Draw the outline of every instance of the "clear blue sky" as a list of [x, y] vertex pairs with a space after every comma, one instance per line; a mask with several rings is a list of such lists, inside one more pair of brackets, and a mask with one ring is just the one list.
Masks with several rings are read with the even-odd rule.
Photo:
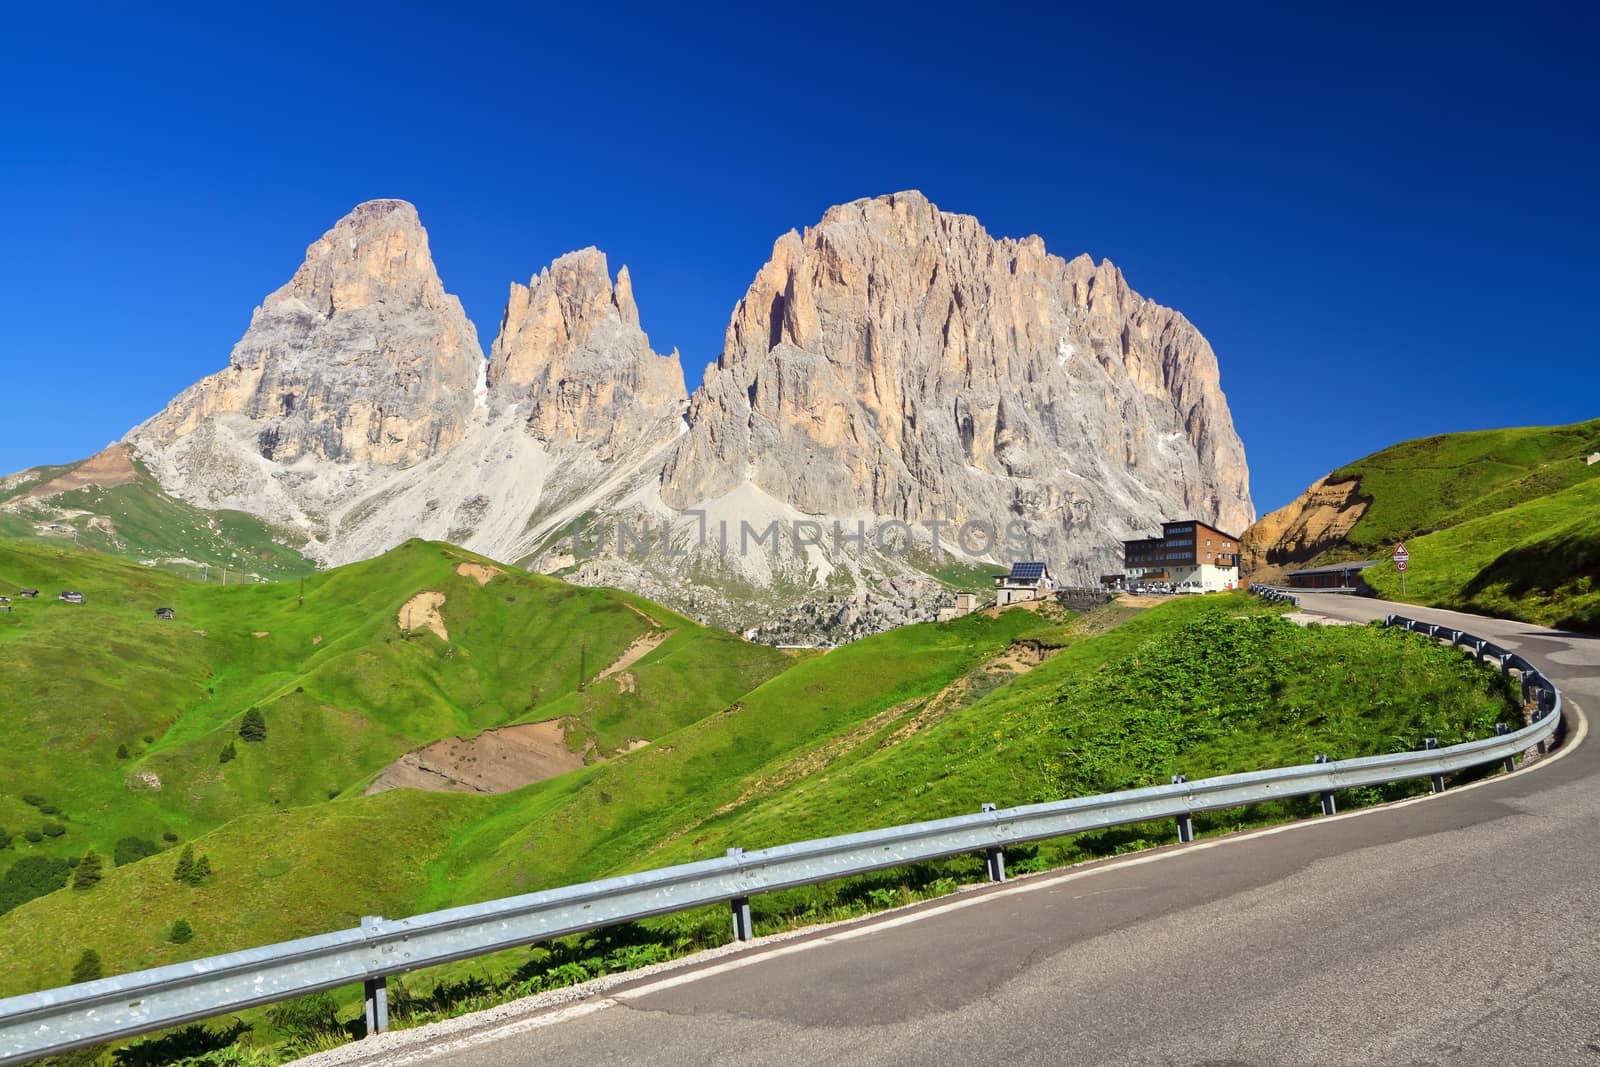
[[632, 270], [644, 324], [658, 349], [682, 348], [691, 388], [718, 350], [729, 313], [781, 232], [813, 222], [830, 203], [917, 187], [945, 209], [976, 214], [994, 235], [1041, 234], [1053, 252], [1112, 258], [1142, 293], [1185, 312], [1214, 343], [1262, 512], [1284, 503], [1328, 469], [1400, 439], [1456, 429], [1571, 421], [1600, 415], [1596, 309], [1597, 22], [1593, 15], [1506, 4], [1494, 16], [1285, 15], [1282, 6], [1217, 17], [1208, 8], [1143, 6], [1123, 17], [1068, 5], [1047, 9], [746, 5], [694, 17], [616, 4], [330, 8], [108, 8], [10, 3], [0, 42], [0, 353], [5, 395], [0, 471], [82, 457], [118, 437], [191, 382], [222, 367], [257, 301], [292, 274], [307, 245], [359, 200], [393, 195], [418, 204], [447, 287], [461, 296], [488, 347], [508, 288], [566, 250], [594, 243]]

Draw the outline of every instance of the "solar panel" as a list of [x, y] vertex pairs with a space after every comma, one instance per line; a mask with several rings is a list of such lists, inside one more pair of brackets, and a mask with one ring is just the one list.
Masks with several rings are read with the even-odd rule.
[[1045, 564], [1041, 562], [1018, 562], [1013, 564], [1009, 578], [1027, 581], [1035, 581], [1042, 578]]

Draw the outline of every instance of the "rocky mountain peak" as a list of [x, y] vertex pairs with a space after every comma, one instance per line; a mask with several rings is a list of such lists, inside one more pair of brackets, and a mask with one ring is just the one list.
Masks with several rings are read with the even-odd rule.
[[412, 465], [450, 448], [465, 436], [474, 408], [474, 389], [484, 365], [476, 333], [456, 297], [445, 292], [432, 260], [427, 237], [413, 205], [401, 200], [374, 200], [359, 205], [313, 243], [289, 281], [262, 301], [224, 369], [195, 384], [128, 436], [137, 452], [192, 501], [256, 510], [275, 496], [272, 483], [283, 467], [303, 459], [340, 464]]
[[1243, 452], [1218, 385], [1215, 355], [1185, 318], [1134, 293], [1113, 263], [1052, 256], [1039, 237], [993, 239], [972, 216], [942, 212], [918, 192], [905, 192], [837, 205], [812, 227], [783, 235], [733, 314], [720, 360], [692, 402], [689, 432], [667, 462], [661, 491], [668, 504], [682, 508], [732, 492], [743, 480], [809, 514], [853, 516], [865, 513], [913, 522], [953, 516], [1003, 524], [1016, 518], [1061, 559], [1109, 560], [1115, 541], [1171, 517], [1191, 515], [1241, 531], [1252, 517]]
[[434, 310], [446, 309], [449, 302], [432, 260], [427, 236], [414, 205], [398, 199], [380, 199], [361, 203], [307, 249], [305, 260], [288, 283], [266, 299], [265, 307], [297, 301], [327, 319], [341, 312], [384, 303]]
[[605, 450], [652, 436], [652, 428], [675, 425], [688, 399], [677, 351], [665, 356], [655, 353], [641, 327], [628, 267], [622, 266], [613, 285], [605, 253], [591, 247], [563, 255], [524, 284], [512, 283], [501, 326], [489, 353], [488, 382], [495, 395], [508, 402], [526, 406], [528, 429], [539, 439], [551, 442], [592, 442]]

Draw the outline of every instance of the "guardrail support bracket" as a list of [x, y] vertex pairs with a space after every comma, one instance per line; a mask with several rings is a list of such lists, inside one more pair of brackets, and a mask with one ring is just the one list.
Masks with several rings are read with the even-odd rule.
[[750, 941], [753, 937], [753, 927], [749, 897], [738, 897], [731, 901], [733, 932], [734, 939], [738, 941]]
[[[1442, 774], [1432, 774], [1430, 778], [1433, 793], [1437, 794], [1445, 791], [1444, 779]], [[1436, 750], [1440, 747], [1437, 737], [1429, 737], [1424, 740], [1424, 750]]]
[[[1330, 816], [1336, 814], [1336, 802], [1332, 791], [1327, 791], [1319, 794], [1321, 811], [1324, 816]], [[1330, 757], [1325, 754], [1317, 754], [1314, 758], [1314, 764], [1325, 764], [1330, 762]]]
[[[1503, 760], [1503, 770], [1507, 773], [1512, 773], [1515, 769], [1515, 758], [1512, 756], [1506, 756]], [[1510, 731], [1509, 724], [1502, 722], [1496, 724], [1496, 734], [1500, 736], [1507, 735]]]
[[[1005, 882], [1005, 860], [1003, 847], [995, 846], [985, 850], [987, 876], [990, 882]], [[982, 803], [980, 812], [992, 812], [998, 809], [994, 803]]]
[[[1191, 813], [1185, 812], [1176, 816], [1179, 843], [1188, 843], [1194, 841], [1194, 833]], [[1183, 784], [1187, 782], [1186, 774], [1172, 775], [1172, 784]]]
[[368, 1036], [388, 1031], [389, 1023], [386, 977], [365, 979], [365, 1010], [366, 1032]]

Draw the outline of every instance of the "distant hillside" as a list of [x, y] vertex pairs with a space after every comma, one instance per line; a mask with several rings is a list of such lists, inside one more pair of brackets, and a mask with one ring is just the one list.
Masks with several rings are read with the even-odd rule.
[[238, 511], [207, 511], [177, 499], [163, 490], [145, 466], [123, 445], [114, 445], [88, 459], [67, 465], [33, 468], [0, 479], [0, 537], [87, 548], [193, 576], [212, 571], [214, 580], [223, 581], [225, 569], [244, 581], [249, 574], [268, 579], [295, 577], [311, 572], [316, 565], [300, 553], [306, 535], [296, 530], [277, 529], [255, 516]]
[[[1243, 537], [1243, 564], [1249, 580], [1273, 580], [1298, 567], [1355, 559], [1384, 560], [1366, 573], [1369, 584], [1387, 598], [1483, 612], [1587, 631], [1600, 628], [1600, 463], [1587, 462], [1600, 448], [1600, 419], [1572, 425], [1466, 432], [1403, 442], [1332, 472], [1293, 503], [1260, 519]], [[1402, 539], [1412, 555], [1403, 599], [1400, 595], [1400, 576], [1387, 558]]]
[[[782, 841], [975, 810], [981, 801], [1014, 804], [1305, 758], [1318, 750], [1354, 755], [1393, 748], [1397, 738], [1482, 736], [1516, 713], [1497, 676], [1428, 641], [1361, 628], [1299, 628], [1272, 616], [1279, 609], [1240, 594], [1181, 599], [1144, 613], [1112, 604], [1082, 617], [1020, 609], [910, 626], [795, 661], [621, 593], [500, 570], [481, 558], [445, 545], [412, 541], [378, 559], [307, 578], [302, 606], [297, 582], [220, 590], [99, 557], [0, 544], [0, 583], [83, 588], [86, 605], [26, 601], [0, 620], [0, 656], [23, 667], [0, 676], [0, 700], [20, 711], [0, 724], [12, 771], [0, 794], [0, 820], [14, 840], [0, 855], [6, 881], [39, 881], [27, 860], [127, 853], [88, 891], [50, 885], [0, 916], [0, 995], [62, 983], [80, 951], [94, 947], [114, 973], [356, 924], [361, 914], [399, 915]], [[502, 794], [396, 790], [366, 794], [386, 766], [425, 742], [557, 714], [583, 766]], [[646, 927], [674, 951], [726, 937], [726, 912], [710, 909]], [[816, 912], [840, 887], [760, 898], [756, 913], [768, 927]], [[1142, 842], [1138, 829], [1063, 841], [1050, 856], [1102, 854]], [[183, 845], [206, 857], [213, 875], [193, 886], [172, 877]], [[523, 986], [551, 960], [541, 948], [509, 962]], [[1274, 817], [1275, 810], [1207, 815], [1203, 829]], [[249, 707], [262, 711], [265, 741], [240, 735]], [[177, 945], [166, 934], [183, 917], [194, 939]], [[143, 859], [121, 843], [131, 837], [161, 851]], [[174, 604], [178, 620], [155, 620], [156, 603]]]

